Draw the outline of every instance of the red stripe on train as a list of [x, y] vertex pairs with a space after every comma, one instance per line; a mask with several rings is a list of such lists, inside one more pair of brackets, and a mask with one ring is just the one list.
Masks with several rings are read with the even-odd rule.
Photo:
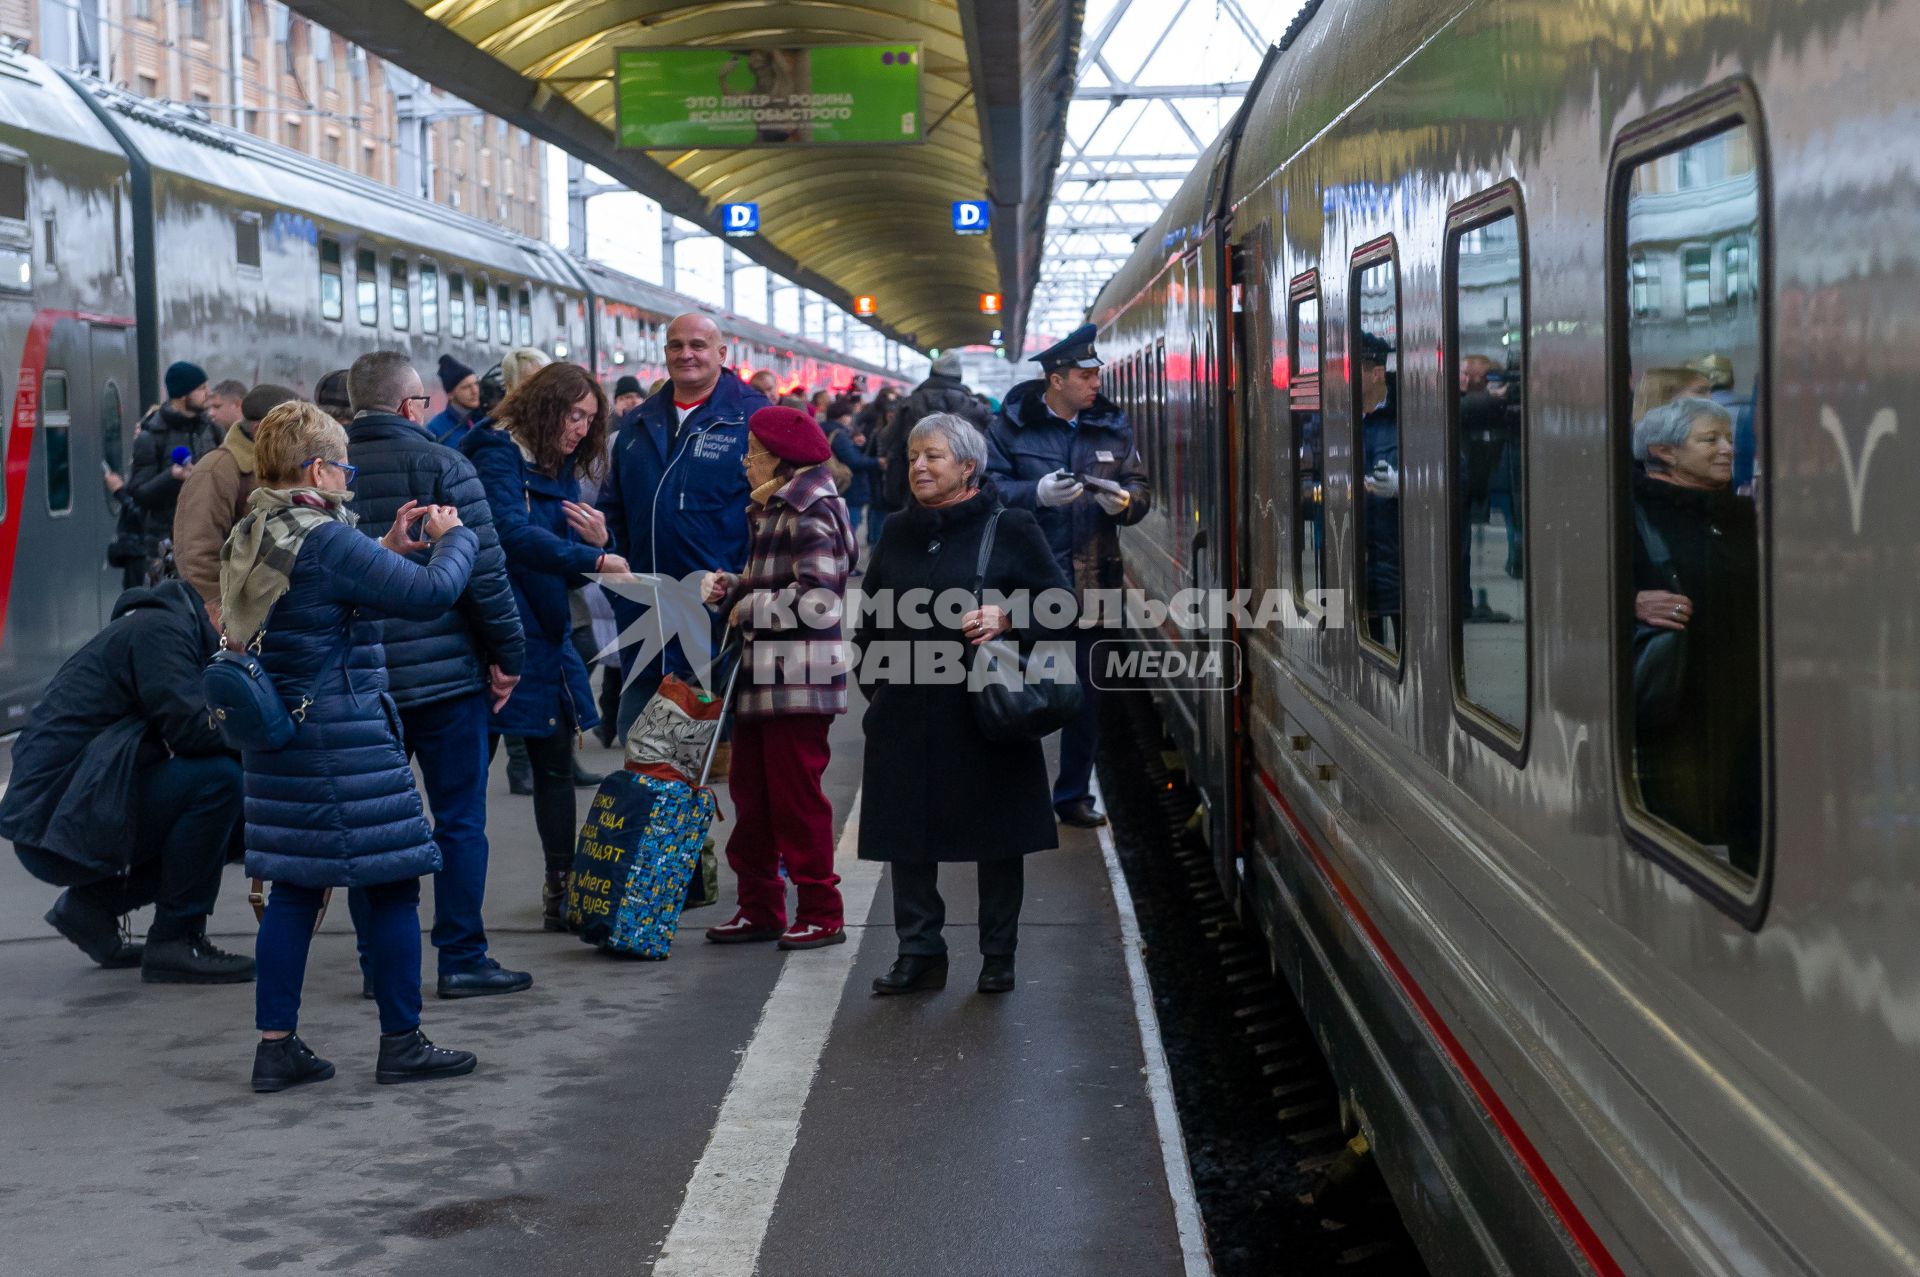
[[1256, 766], [1256, 774], [1331, 887], [1353, 923], [1365, 937], [1495, 1125], [1592, 1269], [1606, 1277], [1617, 1277], [1624, 1273], [1493, 1087], [1438, 1012], [1266, 770]]
[[5, 619], [11, 598], [26, 482], [30, 465], [33, 434], [39, 419], [39, 391], [45, 368], [47, 347], [54, 324], [65, 319], [126, 328], [133, 328], [133, 319], [69, 310], [38, 310], [33, 317], [26, 336], [6, 440], [5, 489], [5, 515], [0, 520], [0, 635], [4, 634]]

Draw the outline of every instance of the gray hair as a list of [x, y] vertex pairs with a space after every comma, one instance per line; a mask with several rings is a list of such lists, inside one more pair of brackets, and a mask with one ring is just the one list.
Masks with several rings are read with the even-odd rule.
[[1632, 450], [1634, 459], [1651, 467], [1661, 468], [1664, 464], [1651, 455], [1651, 448], [1657, 446], [1677, 448], [1685, 444], [1691, 434], [1695, 422], [1704, 417], [1716, 420], [1723, 425], [1731, 426], [1731, 417], [1725, 409], [1710, 400], [1696, 397], [1681, 397], [1648, 411], [1633, 427]]
[[955, 460], [960, 463], [973, 462], [970, 485], [978, 488], [984, 478], [987, 464], [988, 446], [982, 433], [962, 416], [950, 413], [932, 413], [924, 417], [912, 427], [907, 440], [910, 450], [914, 443], [936, 436], [943, 437], [949, 446]]
[[406, 353], [390, 350], [378, 350], [359, 356], [347, 372], [347, 395], [351, 411], [355, 413], [374, 411], [396, 412], [413, 381], [419, 380]]

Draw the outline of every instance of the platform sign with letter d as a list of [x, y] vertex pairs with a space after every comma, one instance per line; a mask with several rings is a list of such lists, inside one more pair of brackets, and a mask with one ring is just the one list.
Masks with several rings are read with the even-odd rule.
[[725, 235], [729, 237], [755, 236], [760, 229], [758, 206], [753, 203], [731, 203], [720, 205], [720, 212]]
[[955, 201], [952, 205], [953, 231], [959, 235], [981, 235], [988, 233], [990, 220], [990, 207], [987, 201]]

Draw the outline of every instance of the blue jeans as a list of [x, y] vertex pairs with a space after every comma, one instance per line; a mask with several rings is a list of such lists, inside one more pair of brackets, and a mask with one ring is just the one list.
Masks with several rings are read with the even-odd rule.
[[[446, 975], [477, 969], [487, 958], [487, 943], [482, 914], [489, 856], [486, 832], [486, 789], [490, 763], [487, 693], [477, 693], [400, 710], [408, 758], [417, 760], [434, 823], [432, 836], [442, 855], [443, 867], [432, 879], [436, 918], [431, 938], [437, 951], [439, 974]], [[362, 891], [349, 892], [348, 904], [361, 937], [362, 969], [370, 974]]]
[[1053, 788], [1053, 803], [1057, 807], [1091, 797], [1091, 779], [1098, 739], [1097, 693], [1091, 681], [1092, 653], [1094, 643], [1112, 634], [1102, 630], [1080, 630], [1075, 635], [1075, 669], [1082, 691], [1081, 707], [1077, 716], [1062, 729], [1059, 775]]
[[[419, 1026], [422, 1001], [419, 976], [421, 956], [418, 917], [419, 885], [415, 878], [360, 888], [351, 894], [360, 903], [354, 918], [379, 1011], [382, 1034], [405, 1033]], [[272, 886], [256, 943], [256, 1027], [263, 1032], [296, 1030], [309, 949], [323, 895], [322, 889], [279, 883]]]

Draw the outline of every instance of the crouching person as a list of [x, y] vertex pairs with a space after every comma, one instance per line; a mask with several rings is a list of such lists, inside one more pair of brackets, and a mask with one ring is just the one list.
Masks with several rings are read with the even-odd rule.
[[[334, 1065], [316, 1056], [295, 1034], [308, 949], [328, 888], [360, 888], [367, 907], [356, 912], [381, 1025], [376, 1082], [393, 1083], [466, 1074], [477, 1063], [471, 1053], [436, 1048], [421, 1031], [419, 877], [442, 867], [402, 744], [398, 711], [389, 695], [381, 629], [384, 616], [423, 620], [456, 606], [472, 570], [478, 542], [453, 507], [404, 505], [382, 541], [354, 532], [346, 435], [341, 426], [312, 404], [294, 402], [270, 411], [255, 436], [258, 485], [222, 552], [221, 607], [228, 643], [253, 646], [298, 726], [282, 749], [245, 753], [246, 871], [273, 883], [257, 941], [256, 1023], [262, 1034], [251, 1079], [255, 1091], [273, 1091], [333, 1077]], [[430, 547], [433, 556], [423, 565], [404, 556]], [[425, 541], [408, 535], [417, 519]]]
[[[242, 982], [253, 978], [253, 960], [218, 950], [205, 936], [227, 854], [241, 819], [241, 766], [210, 725], [201, 689], [201, 671], [218, 642], [193, 589], [179, 580], [123, 593], [107, 626], [61, 667], [14, 746], [12, 778], [0, 807], [0, 835], [12, 841], [25, 869], [43, 881], [66, 888], [45, 920], [105, 968], [140, 966], [146, 981], [201, 984]], [[144, 946], [121, 940], [119, 916], [149, 904], [156, 909]]]
[[[848, 709], [840, 615], [856, 543], [844, 504], [824, 463], [832, 452], [822, 429], [802, 410], [769, 406], [752, 413], [743, 463], [751, 489], [751, 543], [745, 573], [711, 573], [702, 581], [703, 597], [743, 631], [743, 667], [738, 683], [729, 784], [737, 821], [726, 850], [740, 892], [736, 917], [705, 933], [716, 944], [777, 939], [782, 949], [808, 949], [845, 942], [843, 911], [835, 873], [831, 807], [820, 784], [829, 759], [828, 733], [833, 717]], [[782, 863], [798, 892], [798, 914], [788, 928]]]

